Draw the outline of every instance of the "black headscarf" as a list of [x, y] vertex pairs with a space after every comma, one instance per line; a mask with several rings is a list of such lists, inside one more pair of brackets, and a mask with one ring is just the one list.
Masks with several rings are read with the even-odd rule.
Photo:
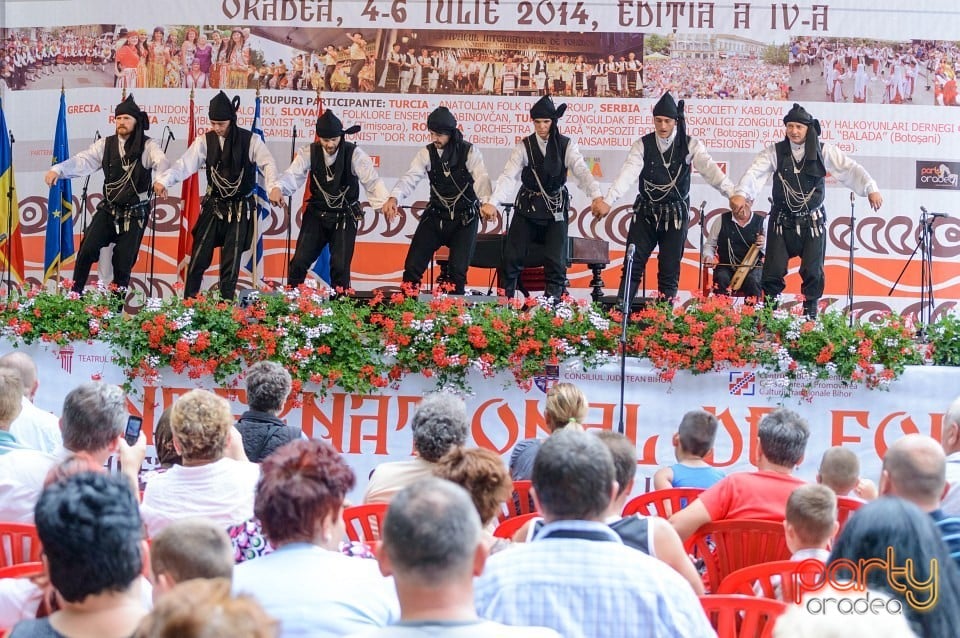
[[548, 135], [544, 163], [544, 169], [547, 175], [558, 175], [562, 172], [564, 165], [564, 159], [560, 155], [560, 143], [559, 139], [560, 133], [557, 121], [563, 116], [567, 107], [565, 103], [556, 107], [550, 95], [544, 95], [531, 107], [530, 112], [531, 119], [549, 119], [553, 121]]
[[124, 146], [124, 156], [129, 158], [141, 156], [145, 142], [144, 137], [144, 131], [148, 130], [150, 125], [149, 116], [139, 108], [135, 102], [132, 94], [129, 94], [124, 101], [118, 104], [115, 108], [115, 116], [123, 115], [127, 115], [133, 118], [136, 122], [133, 132], [127, 137]]
[[783, 119], [784, 124], [792, 122], [802, 124], [808, 127], [805, 142], [805, 151], [804, 172], [811, 176], [823, 177], [827, 173], [822, 156], [818, 137], [821, 132], [821, 124], [799, 104], [795, 102]]
[[225, 138], [222, 150], [222, 160], [230, 175], [237, 175], [242, 171], [248, 160], [243, 154], [242, 146], [239, 142], [239, 137], [237, 123], [237, 113], [240, 103], [240, 96], [236, 96], [231, 100], [222, 90], [210, 100], [208, 116], [211, 121], [230, 121], [231, 125]]
[[429, 114], [427, 121], [427, 129], [436, 133], [450, 136], [450, 139], [443, 149], [441, 156], [441, 160], [449, 166], [456, 164], [458, 158], [457, 152], [463, 139], [461, 131], [457, 128], [457, 120], [450, 110], [444, 106], [439, 106]]

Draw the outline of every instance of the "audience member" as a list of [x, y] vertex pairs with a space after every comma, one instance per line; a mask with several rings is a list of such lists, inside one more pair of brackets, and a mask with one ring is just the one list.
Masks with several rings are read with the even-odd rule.
[[829, 555], [829, 546], [839, 527], [837, 512], [837, 498], [833, 491], [821, 485], [810, 484], [798, 487], [791, 494], [786, 503], [784, 527], [787, 546], [791, 553], [791, 560], [800, 561], [813, 558], [825, 563]]
[[172, 407], [171, 420], [174, 447], [182, 457], [182, 465], [173, 466], [165, 472], [154, 476], [145, 486], [141, 509], [149, 536], [155, 536], [174, 520], [193, 517], [204, 517], [224, 527], [248, 519], [253, 513], [254, 492], [259, 473], [258, 465], [225, 456], [233, 419], [229, 403], [224, 399], [208, 391], [198, 389], [189, 392], [178, 399]]
[[182, 458], [175, 446], [173, 440], [173, 432], [171, 424], [172, 405], [161, 413], [154, 431], [154, 443], [157, 455], [157, 460], [161, 470], [166, 470], [175, 465], [182, 465]]
[[536, 455], [532, 476], [535, 498], [547, 524], [528, 542], [492, 556], [475, 584], [476, 609], [482, 617], [507, 624], [548, 626], [569, 637], [603, 636], [628, 638], [634, 636], [715, 636], [694, 592], [679, 575], [663, 563], [625, 545], [603, 520], [618, 489], [612, 456], [602, 441], [587, 433], [564, 429], [549, 436]]
[[606, 513], [605, 520], [626, 545], [639, 550], [666, 563], [690, 583], [697, 595], [704, 594], [703, 582], [686, 552], [677, 533], [667, 520], [657, 517], [648, 517], [638, 514], [622, 517], [621, 513], [634, 487], [637, 463], [636, 446], [622, 434], [607, 430], [602, 430], [595, 433], [611, 452], [615, 469], [615, 475], [619, 488]]
[[137, 485], [137, 473], [146, 453], [146, 439], [143, 435], [134, 447], [128, 446], [122, 437], [128, 416], [125, 397], [118, 386], [94, 381], [80, 385], [69, 392], [64, 400], [60, 423], [64, 445], [51, 455], [34, 450], [16, 450], [0, 456], [0, 521], [33, 523], [34, 507], [42, 490], [45, 478], [52, 467], [72, 453], [86, 452], [100, 465], [105, 465], [113, 454], [119, 455], [121, 469], [132, 485]]
[[512, 627], [478, 618], [474, 604], [474, 577], [482, 573], [487, 556], [480, 519], [468, 493], [453, 483], [437, 478], [424, 478], [408, 486], [395, 495], [384, 521], [382, 546], [379, 556], [380, 569], [384, 576], [393, 576], [401, 609], [400, 621], [388, 627], [356, 635], [365, 638], [410, 638], [441, 635], [446, 638], [529, 637], [556, 637], [557, 633], [546, 628]]
[[942, 510], [949, 516], [960, 516], [960, 395], [949, 406], [942, 423], [942, 446], [946, 456], [946, 467], [945, 474], [948, 490], [942, 501]]
[[179, 584], [157, 601], [156, 605], [138, 628], [134, 638], [274, 638], [280, 634], [277, 621], [269, 617], [263, 609], [251, 596], [231, 596], [230, 580], [223, 578], [195, 579]]
[[0, 357], [0, 366], [16, 370], [19, 375], [22, 390], [22, 410], [11, 425], [10, 431], [21, 445], [51, 454], [62, 445], [62, 438], [57, 417], [50, 413], [35, 406], [33, 401], [39, 386], [38, 371], [35, 363], [31, 357], [24, 352], [14, 351]]
[[688, 487], [697, 488], [709, 488], [724, 477], [724, 473], [708, 464], [704, 458], [713, 448], [719, 421], [714, 415], [702, 410], [694, 410], [686, 413], [682, 418], [677, 431], [672, 438], [677, 464], [659, 469], [654, 475], [654, 489], [660, 489]]
[[848, 449], [841, 446], [834, 446], [826, 450], [821, 460], [817, 475], [817, 482], [822, 484], [834, 491], [837, 496], [848, 496], [861, 501], [872, 500], [877, 497], [877, 489], [875, 484], [868, 479], [861, 478], [859, 460], [855, 453]]
[[909, 434], [892, 443], [884, 457], [879, 489], [880, 494], [899, 497], [911, 502], [929, 515], [936, 524], [954, 560], [960, 565], [960, 518], [947, 516], [940, 508], [940, 502], [947, 489], [945, 478], [945, 457], [942, 447], [932, 438], [918, 434]]
[[22, 395], [20, 378], [16, 371], [8, 368], [0, 367], [0, 456], [12, 451], [27, 449], [10, 431], [11, 425], [21, 412], [22, 408], [21, 403]]
[[11, 638], [87, 637], [124, 638], [130, 636], [146, 612], [139, 598], [139, 579], [147, 549], [135, 495], [126, 478], [94, 472], [84, 472], [53, 484], [44, 490], [37, 503], [35, 516], [37, 532], [44, 549], [44, 570], [57, 593], [59, 610], [45, 618], [20, 622], [11, 633]]
[[483, 525], [483, 538], [485, 546], [492, 552], [510, 545], [502, 539], [495, 538], [493, 534], [498, 524], [503, 505], [512, 493], [512, 482], [500, 456], [491, 450], [458, 446], [451, 450], [438, 461], [434, 468], [434, 475], [460, 485], [469, 493]]
[[153, 598], [155, 603], [178, 584], [189, 580], [222, 578], [228, 582], [232, 579], [233, 565], [233, 553], [229, 538], [223, 528], [210, 521], [202, 519], [181, 519], [172, 523], [152, 539], [150, 546], [151, 581], [153, 585]]
[[412, 420], [414, 459], [384, 463], [377, 466], [370, 478], [363, 503], [388, 503], [396, 492], [415, 481], [432, 475], [435, 463], [454, 447], [463, 445], [466, 440], [469, 424], [465, 403], [457, 396], [444, 392], [437, 392], [424, 397], [415, 410]]
[[269, 541], [277, 549], [272, 553], [238, 565], [234, 571], [234, 592], [254, 595], [267, 612], [281, 621], [283, 637], [300, 636], [326, 637], [341, 636], [374, 627], [382, 627], [396, 620], [399, 608], [391, 582], [380, 575], [374, 562], [345, 556], [337, 550], [344, 533], [342, 516], [345, 495], [355, 484], [354, 472], [330, 445], [319, 441], [298, 440], [286, 444], [263, 461], [261, 478], [257, 486], [255, 512]]
[[758, 471], [734, 473], [722, 479], [682, 510], [673, 514], [669, 520], [684, 541], [706, 523], [727, 519], [756, 519], [780, 522], [784, 520], [786, 502], [792, 491], [805, 483], [793, 475], [794, 469], [802, 462], [809, 434], [809, 428], [805, 420], [791, 410], [781, 408], [768, 413], [758, 425]]
[[236, 426], [242, 436], [244, 451], [251, 462], [258, 463], [279, 447], [288, 442], [301, 437], [301, 430], [295, 426], [289, 426], [278, 417], [286, 402], [291, 390], [292, 382], [289, 372], [279, 363], [268, 361], [261, 361], [250, 367], [246, 373], [246, 385], [248, 410], [241, 415]]
[[[941, 638], [955, 635], [956, 627], [960, 626], [960, 575], [933, 521], [912, 503], [900, 498], [884, 497], [864, 505], [849, 519], [834, 545], [828, 563], [841, 559], [850, 560], [855, 566], [867, 561], [884, 564], [892, 558], [896, 563], [884, 569], [861, 569], [856, 586], [879, 590], [897, 599], [914, 632], [922, 638]], [[889, 579], [888, 568], [909, 569], [911, 577], [909, 583]], [[830, 569], [834, 577], [853, 580], [854, 576], [847, 570]]]
[[[547, 393], [544, 417], [547, 432], [551, 434], [562, 428], [570, 427], [582, 430], [582, 423], [586, 419], [589, 403], [584, 393], [574, 384], [562, 382], [553, 385]], [[510, 473], [513, 480], [530, 480], [535, 457], [542, 443], [541, 439], [532, 438], [520, 441], [514, 446], [509, 462]]]

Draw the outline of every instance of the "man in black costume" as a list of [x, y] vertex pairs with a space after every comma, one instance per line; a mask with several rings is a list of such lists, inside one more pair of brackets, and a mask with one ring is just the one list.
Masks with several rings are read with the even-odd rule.
[[220, 247], [220, 295], [225, 299], [234, 299], [242, 253], [250, 247], [253, 237], [254, 217], [257, 213], [253, 195], [258, 167], [263, 171], [267, 185], [277, 182], [277, 173], [273, 157], [261, 139], [237, 125], [238, 96], [232, 100], [221, 90], [210, 102], [208, 115], [212, 129], [197, 137], [182, 157], [156, 180], [154, 188], [158, 196], [166, 196], [168, 189], [205, 167], [207, 180], [206, 193], [202, 200], [200, 216], [192, 232], [194, 240], [184, 291], [186, 299], [199, 294], [205, 272], [211, 263], [214, 249]]

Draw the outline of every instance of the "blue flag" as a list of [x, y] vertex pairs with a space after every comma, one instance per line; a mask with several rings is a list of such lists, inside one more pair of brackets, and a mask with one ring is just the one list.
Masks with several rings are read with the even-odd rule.
[[[48, 199], [48, 214], [45, 241], [44, 266], [43, 282], [57, 276], [66, 262], [74, 256], [73, 206], [72, 197], [72, 182], [68, 179], [59, 179], [50, 187]], [[60, 163], [69, 158], [65, 94], [62, 90], [54, 142], [52, 164]]]

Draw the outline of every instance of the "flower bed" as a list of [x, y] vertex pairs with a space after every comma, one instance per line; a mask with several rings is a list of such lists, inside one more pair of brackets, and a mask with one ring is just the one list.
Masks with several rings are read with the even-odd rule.
[[[0, 305], [0, 317], [5, 337], [14, 344], [99, 340], [108, 343], [129, 380], [153, 381], [164, 366], [194, 378], [211, 377], [220, 384], [232, 380], [250, 363], [267, 358], [287, 365], [299, 388], [303, 383], [318, 384], [322, 391], [337, 386], [351, 393], [370, 393], [413, 373], [435, 378], [438, 386], [467, 389], [467, 372], [474, 368], [488, 378], [507, 370], [518, 384], [526, 386], [549, 365], [564, 365], [592, 369], [619, 355], [620, 315], [615, 311], [606, 314], [590, 302], [567, 299], [555, 304], [540, 300], [471, 304], [463, 298], [441, 295], [424, 302], [411, 295], [398, 293], [361, 302], [348, 297], [329, 298], [325, 291], [305, 286], [284, 293], [256, 296], [244, 308], [215, 297], [146, 299], [136, 316], [117, 312], [117, 298], [108, 292], [91, 291], [81, 297], [65, 291], [53, 293], [31, 289]], [[667, 381], [680, 369], [698, 373], [756, 365], [781, 374], [800, 395], [813, 379], [832, 377], [882, 389], [910, 364], [960, 365], [960, 318], [949, 313], [927, 328], [927, 341], [918, 340], [911, 321], [890, 314], [850, 326], [846, 316], [827, 312], [815, 323], [783, 310], [737, 303], [725, 297], [695, 298], [683, 306], [651, 305], [633, 315], [626, 334], [627, 355], [649, 359]]]

